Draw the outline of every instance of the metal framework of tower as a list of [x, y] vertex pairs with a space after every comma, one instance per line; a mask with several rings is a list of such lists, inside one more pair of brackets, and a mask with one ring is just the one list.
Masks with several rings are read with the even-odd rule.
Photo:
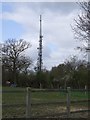
[[43, 39], [42, 32], [42, 16], [40, 14], [40, 29], [39, 42], [39, 47], [37, 48], [38, 50], [38, 55], [37, 64], [37, 68], [38, 72], [41, 72], [42, 70], [42, 63], [43, 65], [42, 58], [42, 37]]

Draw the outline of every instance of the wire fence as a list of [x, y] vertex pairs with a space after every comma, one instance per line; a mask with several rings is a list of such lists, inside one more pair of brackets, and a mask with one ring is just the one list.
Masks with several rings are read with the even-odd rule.
[[27, 89], [17, 89], [17, 88], [11, 91], [12, 90], [6, 90], [8, 91], [3, 90], [2, 93], [2, 117], [5, 118], [30, 118], [53, 117], [67, 117], [67, 118], [71, 117], [73, 113], [89, 112], [88, 104], [90, 100], [89, 99], [88, 94], [89, 96], [89, 91], [85, 90], [71, 90], [68, 86], [66, 90], [58, 89], [32, 89], [28, 87]]

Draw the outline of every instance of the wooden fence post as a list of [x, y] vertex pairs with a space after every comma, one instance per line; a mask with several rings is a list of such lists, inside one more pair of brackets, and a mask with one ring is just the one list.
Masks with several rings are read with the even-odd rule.
[[26, 100], [26, 118], [30, 118], [31, 116], [31, 88], [29, 87], [27, 87]]
[[70, 87], [67, 87], [67, 117], [70, 117]]

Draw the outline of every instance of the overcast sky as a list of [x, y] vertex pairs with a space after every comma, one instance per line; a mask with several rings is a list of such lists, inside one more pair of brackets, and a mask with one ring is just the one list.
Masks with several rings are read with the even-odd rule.
[[10, 3], [2, 3], [2, 17], [0, 17], [0, 20], [2, 20], [2, 40], [0, 41], [4, 41], [10, 38], [14, 38], [18, 39], [22, 38], [25, 40], [30, 42], [32, 46], [26, 53], [26, 55], [28, 55], [32, 58], [33, 62], [33, 64], [36, 64], [37, 58], [37, 48], [39, 44], [39, 21], [40, 13], [42, 16], [42, 23], [43, 43], [43, 64], [47, 69], [51, 69], [51, 67], [59, 65], [61, 63], [62, 63], [69, 57], [73, 55], [77, 55], [79, 54], [75, 49], [76, 47], [79, 43], [74, 39], [74, 35], [70, 25], [74, 24], [73, 23], [73, 19], [76, 18], [79, 12], [79, 8], [77, 4], [74, 2], [51, 2], [53, 3], [47, 2], [42, 2], [44, 3], [39, 2], [35, 3], [37, 2], [32, 3], [28, 2], [21, 3], [21, 2], [12, 3], [8, 2]]

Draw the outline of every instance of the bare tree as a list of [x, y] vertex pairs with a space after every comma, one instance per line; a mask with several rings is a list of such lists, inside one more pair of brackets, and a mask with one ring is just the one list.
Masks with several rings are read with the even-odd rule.
[[3, 55], [3, 60], [2, 58], [3, 62], [3, 63], [5, 66], [6, 67], [10, 69], [11, 69], [13, 76], [13, 80], [16, 84], [16, 74], [17, 70], [19, 70], [24, 67], [28, 68], [27, 67], [31, 64], [31, 59], [30, 61], [25, 58], [22, 53], [27, 49], [32, 46], [30, 45], [31, 44], [27, 42], [22, 39], [18, 40], [12, 39], [8, 39], [3, 45], [2, 49]]
[[75, 39], [77, 39], [83, 41], [85, 43], [83, 47], [77, 47], [80, 48], [82, 50], [90, 50], [89, 46], [90, 47], [89, 45], [90, 41], [90, 0], [87, 2], [81, 2], [77, 3], [80, 5], [82, 11], [83, 12], [79, 14], [77, 18], [78, 19], [74, 19], [74, 23], [75, 23], [74, 27], [72, 27], [73, 30], [75, 34]]
[[16, 68], [17, 66], [17, 71], [20, 72], [22, 72], [26, 74], [28, 73], [29, 66], [32, 65], [32, 61], [30, 57], [22, 56], [21, 55], [17, 61], [17, 65]]

